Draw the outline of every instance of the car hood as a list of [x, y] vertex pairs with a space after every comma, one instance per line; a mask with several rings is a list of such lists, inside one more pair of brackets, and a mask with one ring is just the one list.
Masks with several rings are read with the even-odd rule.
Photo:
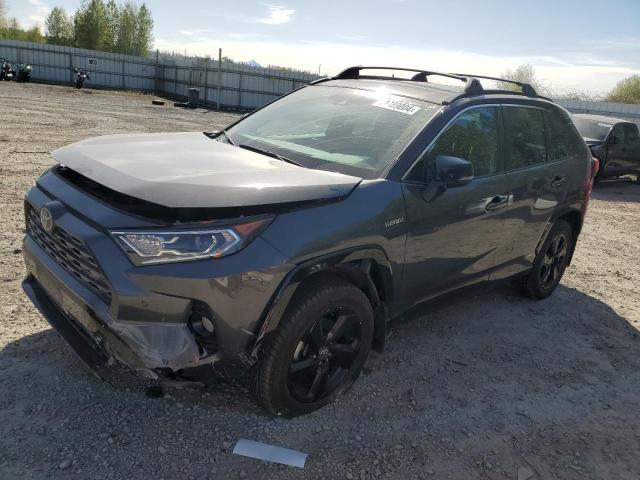
[[337, 173], [309, 169], [213, 140], [199, 132], [181, 133], [111, 135], [87, 139], [54, 151], [52, 155], [57, 162], [102, 185], [117, 192], [170, 208], [196, 208], [239, 207], [332, 199], [348, 195], [363, 179]]

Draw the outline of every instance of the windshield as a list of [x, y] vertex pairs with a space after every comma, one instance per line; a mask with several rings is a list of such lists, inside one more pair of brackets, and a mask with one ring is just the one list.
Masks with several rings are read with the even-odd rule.
[[338, 172], [370, 179], [378, 177], [397, 157], [418, 132], [424, 127], [437, 111], [439, 106], [411, 98], [390, 95], [385, 89], [369, 91], [319, 85], [315, 85], [301, 89], [258, 111], [226, 131], [229, 138], [235, 145], [246, 145], [276, 153], [305, 167]]
[[573, 120], [580, 134], [584, 138], [588, 138], [603, 141], [612, 127], [612, 124], [581, 118], [582, 117], [573, 116]]

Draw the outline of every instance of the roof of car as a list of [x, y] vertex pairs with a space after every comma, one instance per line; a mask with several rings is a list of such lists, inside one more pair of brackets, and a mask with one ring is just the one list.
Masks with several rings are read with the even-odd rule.
[[[382, 86], [388, 91], [390, 95], [394, 95], [417, 99], [431, 103], [441, 105], [451, 103], [459, 97], [464, 96], [464, 88], [454, 85], [448, 85], [431, 82], [417, 82], [409, 80], [391, 79], [375, 79], [350, 79], [346, 80], [334, 79], [330, 79], [319, 84], [322, 85], [367, 90], [377, 90]], [[540, 99], [547, 100], [542, 97], [528, 97], [517, 92], [489, 90], [484, 93], [493, 97], [498, 97], [502, 96], [512, 98], [515, 96], [522, 98]]]
[[573, 116], [585, 119], [590, 121], [597, 122], [605, 122], [609, 124], [622, 123], [634, 123], [629, 120], [626, 120], [614, 117], [592, 114], [573, 114]]
[[415, 82], [408, 80], [361, 79], [360, 79], [351, 79], [347, 80], [330, 80], [322, 84], [323, 85], [366, 90], [376, 90], [383, 87], [390, 93], [388, 94], [413, 98], [436, 104], [442, 104], [450, 101], [463, 93], [463, 88], [456, 86], [423, 82]]
[[[409, 68], [358, 66], [350, 67], [333, 77], [315, 80], [310, 84], [320, 84], [337, 87], [367, 90], [378, 90], [382, 86], [392, 95], [403, 96], [441, 105], [452, 103], [459, 99], [490, 96], [491, 100], [514, 99], [530, 99], [551, 101], [549, 99], [538, 95], [534, 88], [529, 84], [513, 80], [473, 74], [463, 74], [439, 72]], [[483, 79], [512, 84], [517, 90], [507, 90], [485, 89], [478, 79]], [[455, 85], [436, 83], [431, 81], [432, 77], [446, 78], [463, 83]], [[366, 74], [362, 72], [367, 70], [381, 73]], [[394, 73], [386, 73], [393, 71], [400, 72], [402, 76], [398, 76]], [[412, 76], [405, 78], [408, 71]]]

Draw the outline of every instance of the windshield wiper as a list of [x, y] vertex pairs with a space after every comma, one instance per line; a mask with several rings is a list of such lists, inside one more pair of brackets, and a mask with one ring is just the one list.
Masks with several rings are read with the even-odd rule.
[[285, 157], [277, 153], [264, 149], [250, 145], [246, 144], [236, 145], [240, 148], [262, 154], [297, 166], [304, 167], [303, 165], [291, 159]]

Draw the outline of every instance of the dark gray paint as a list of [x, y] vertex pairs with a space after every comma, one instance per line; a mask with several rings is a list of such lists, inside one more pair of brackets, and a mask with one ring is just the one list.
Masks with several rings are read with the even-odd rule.
[[170, 208], [187, 207], [199, 208], [216, 207], [240, 207], [336, 198], [347, 195], [362, 179], [332, 172], [308, 169], [213, 140], [200, 132], [184, 133], [113, 135], [87, 139], [52, 152], [54, 159], [86, 177], [117, 192]]
[[[111, 137], [81, 142], [81, 146], [58, 150], [56, 158], [88, 176], [130, 194], [165, 205], [218, 207], [238, 203], [247, 205], [336, 196], [341, 200], [278, 211], [275, 220], [254, 241], [237, 253], [223, 258], [142, 267], [134, 266], [107, 231], [114, 229], [153, 227], [159, 223], [119, 211], [79, 190], [49, 170], [27, 194], [27, 202], [37, 208], [55, 199], [65, 206], [56, 210], [55, 224], [86, 242], [102, 266], [112, 288], [112, 300], [109, 306], [70, 276], [27, 236], [23, 247], [28, 274], [25, 287], [31, 293], [34, 285], [44, 286], [49, 297], [79, 320], [89, 332], [114, 339], [111, 356], [155, 376], [165, 367], [175, 372], [204, 365], [223, 376], [237, 375], [253, 364], [257, 338], [275, 327], [297, 285], [305, 276], [328, 267], [330, 257], [349, 262], [368, 260], [383, 268], [390, 282], [381, 287], [387, 319], [398, 315], [418, 301], [468, 284], [518, 274], [530, 268], [535, 249], [555, 217], [571, 212], [582, 218], [591, 165], [585, 148], [584, 156], [474, 180], [465, 186], [446, 189], [436, 199], [424, 194], [434, 186], [403, 182], [401, 178], [445, 125], [463, 109], [474, 105], [511, 103], [557, 109], [551, 102], [506, 95], [491, 94], [458, 100], [441, 111], [389, 169], [384, 178], [364, 181], [345, 176], [309, 171], [216, 142], [200, 134], [172, 134], [168, 136]], [[187, 324], [194, 300], [204, 302], [212, 309], [220, 348], [214, 352], [200, 351]], [[455, 94], [423, 85], [407, 87], [393, 83], [396, 92], [433, 98]], [[486, 211], [486, 201], [497, 195], [513, 196], [512, 201], [498, 211]], [[559, 174], [567, 178], [562, 188], [553, 189], [549, 181]], [[274, 189], [265, 189], [245, 184], [260, 181], [270, 183]], [[158, 185], [173, 185], [170, 202]], [[225, 174], [220, 176], [210, 164], [219, 163]], [[201, 187], [202, 197], [194, 198], [193, 185]]]

